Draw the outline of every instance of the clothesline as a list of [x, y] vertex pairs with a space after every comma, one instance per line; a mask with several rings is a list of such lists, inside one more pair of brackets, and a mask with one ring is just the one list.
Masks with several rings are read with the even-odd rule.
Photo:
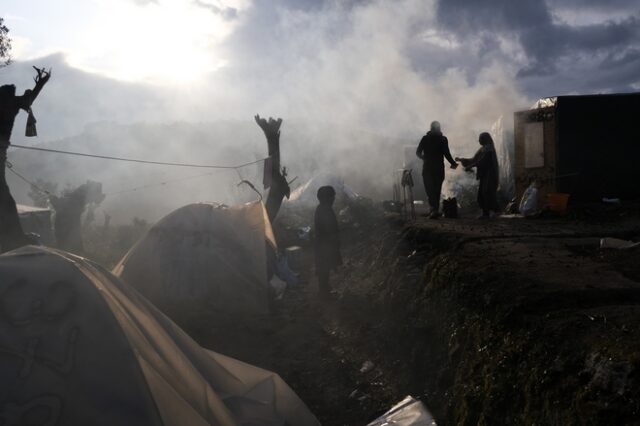
[[36, 147], [26, 146], [13, 144], [9, 147], [44, 152], [67, 155], [86, 157], [117, 161], [169, 166], [180, 167], [200, 168], [221, 169], [225, 169], [234, 170], [265, 161], [268, 157], [263, 158], [249, 162], [244, 163], [237, 165], [220, 165], [200, 164], [167, 162], [120, 157], [104, 155], [92, 154], [69, 151]]

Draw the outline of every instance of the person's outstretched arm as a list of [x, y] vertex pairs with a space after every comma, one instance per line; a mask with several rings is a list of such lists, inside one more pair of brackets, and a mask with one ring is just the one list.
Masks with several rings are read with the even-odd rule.
[[420, 142], [416, 151], [416, 156], [421, 159], [424, 160], [424, 137]]
[[475, 167], [477, 167], [483, 160], [486, 154], [486, 150], [482, 148], [480, 148], [476, 153], [473, 158], [467, 159], [459, 158], [460, 162], [462, 163], [465, 168], [469, 169]]
[[451, 165], [452, 168], [456, 168], [458, 165], [457, 163], [452, 156], [449, 148], [448, 139], [445, 137], [443, 137], [443, 151], [444, 155], [447, 160]]

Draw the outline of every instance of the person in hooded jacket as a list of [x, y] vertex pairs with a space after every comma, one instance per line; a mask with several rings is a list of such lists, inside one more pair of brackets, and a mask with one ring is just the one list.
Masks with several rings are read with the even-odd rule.
[[332, 186], [324, 186], [318, 189], [317, 196], [319, 204], [316, 209], [314, 218], [315, 252], [315, 258], [316, 274], [318, 278], [320, 297], [325, 298], [330, 296], [332, 290], [329, 281], [331, 271], [342, 265], [342, 259], [340, 249], [340, 236], [337, 218], [334, 212], [333, 207], [336, 196], [336, 192]]
[[476, 177], [479, 182], [479, 186], [477, 198], [478, 203], [482, 210], [482, 214], [481, 218], [489, 218], [493, 213], [498, 214], [499, 208], [497, 198], [497, 193], [499, 181], [499, 172], [498, 161], [493, 139], [489, 133], [484, 132], [479, 135], [479, 143], [481, 147], [476, 153], [473, 158], [456, 158], [463, 166], [468, 171], [475, 167], [476, 169]]
[[424, 185], [428, 200], [431, 210], [429, 216], [437, 219], [440, 215], [440, 202], [442, 187], [445, 177], [444, 158], [450, 163], [452, 169], [456, 169], [458, 165], [452, 156], [449, 149], [448, 140], [442, 133], [440, 124], [437, 120], [431, 123], [430, 130], [421, 140], [416, 151], [417, 157], [423, 160], [423, 169], [422, 173]]

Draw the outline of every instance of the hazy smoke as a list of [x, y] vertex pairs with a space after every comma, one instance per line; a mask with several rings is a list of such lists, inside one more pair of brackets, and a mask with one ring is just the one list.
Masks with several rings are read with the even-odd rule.
[[[117, 82], [68, 68], [59, 55], [35, 62], [54, 66], [54, 76], [34, 107], [39, 120], [40, 140], [54, 147], [143, 158], [204, 163], [238, 163], [264, 157], [267, 152], [263, 134], [253, 120], [254, 113], [285, 119], [281, 137], [284, 162], [300, 183], [320, 172], [338, 172], [357, 192], [379, 198], [390, 197], [392, 171], [403, 164], [403, 145], [416, 144], [432, 120], [439, 120], [456, 156], [471, 156], [477, 148], [477, 134], [489, 130], [498, 117], [530, 103], [516, 88], [513, 69], [498, 60], [480, 61], [472, 74], [454, 64], [460, 53], [482, 55], [482, 47], [460, 46], [456, 38], [437, 29], [434, 2], [419, 0], [332, 2], [307, 10], [258, 2], [237, 17], [238, 27], [224, 45], [229, 65], [208, 77], [205, 82], [190, 88], [155, 87]], [[202, 174], [207, 170], [169, 170], [152, 166], [136, 166], [12, 151], [15, 165], [31, 177], [75, 185], [90, 179], [103, 182], [107, 194], [144, 184]], [[135, 215], [155, 220], [184, 203], [206, 200], [230, 203], [255, 197], [248, 189], [235, 187], [240, 178], [235, 172], [219, 172], [209, 176], [106, 198], [102, 207], [117, 219], [126, 220]], [[0, 70], [0, 81], [18, 83], [19, 90], [29, 86], [30, 73], [25, 62]], [[244, 169], [242, 175], [261, 185], [261, 168]], [[26, 202], [27, 185], [11, 180], [19, 201]], [[16, 122], [14, 143], [34, 144], [22, 138], [23, 121]]]

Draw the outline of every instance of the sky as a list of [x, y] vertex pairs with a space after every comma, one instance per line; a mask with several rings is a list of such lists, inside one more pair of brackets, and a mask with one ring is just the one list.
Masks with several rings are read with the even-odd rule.
[[[388, 1], [342, 0], [4, 0], [1, 13], [10, 29], [14, 44], [14, 59], [19, 61], [61, 52], [72, 67], [127, 81], [177, 85], [212, 83], [218, 69], [255, 73], [255, 65], [275, 68], [273, 62], [294, 52], [303, 61], [313, 50], [304, 51], [304, 44], [315, 47], [313, 37], [322, 37], [325, 44], [353, 32], [354, 14], [384, 9], [387, 15], [371, 31], [370, 43], [374, 43], [393, 32], [396, 25], [409, 25], [403, 53], [417, 72], [431, 75], [460, 71], [471, 82], [491, 63], [498, 64], [514, 77], [518, 88], [531, 97], [564, 93], [623, 91], [640, 90], [640, 3], [635, 0], [521, 0], [450, 0], [413, 2], [409, 0]], [[408, 8], [416, 14], [409, 22], [404, 14]]]
[[[402, 145], [419, 140], [434, 119], [440, 121], [456, 156], [471, 156], [477, 148], [477, 133], [490, 130], [500, 116], [507, 127], [513, 112], [527, 108], [537, 99], [554, 95], [640, 91], [640, 1], [634, 0], [168, 0], [3, 0], [0, 14], [12, 32], [14, 64], [0, 69], [0, 84], [15, 83], [20, 91], [33, 84], [31, 65], [53, 67], [53, 76], [34, 106], [40, 134], [35, 142], [14, 131], [14, 144], [48, 143], [73, 150], [162, 159], [170, 153], [180, 153], [182, 161], [238, 162], [263, 156], [263, 136], [253, 121], [254, 114], [285, 118], [282, 134], [283, 148], [293, 173], [304, 177], [319, 165], [352, 174], [353, 179], [375, 188], [390, 188], [391, 170], [402, 165]], [[166, 123], [192, 123], [193, 130], [180, 130], [199, 135], [198, 123], [235, 121], [243, 126], [223, 134], [203, 133], [207, 143], [196, 149], [182, 147], [179, 142], [190, 138], [177, 133], [161, 143], [177, 145], [160, 150], [148, 142], [161, 137]], [[78, 184], [80, 177], [44, 175], [46, 168], [35, 165], [31, 176]], [[147, 122], [145, 134], [115, 126], [94, 126], [106, 122], [124, 126]], [[108, 181], [114, 172], [105, 166], [94, 178]], [[378, 141], [397, 141], [397, 147], [381, 146]], [[15, 129], [23, 129], [24, 113], [17, 120]], [[117, 128], [112, 141], [105, 134]], [[241, 146], [252, 147], [250, 152], [242, 152]]]

